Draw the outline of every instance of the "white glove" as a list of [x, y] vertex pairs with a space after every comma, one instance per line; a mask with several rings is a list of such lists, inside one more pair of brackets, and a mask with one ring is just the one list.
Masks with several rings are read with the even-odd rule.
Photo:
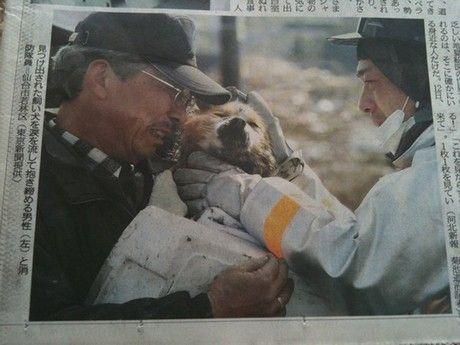
[[262, 118], [266, 126], [272, 146], [273, 153], [278, 164], [278, 168], [275, 175], [286, 179], [290, 181], [302, 173], [305, 163], [303, 159], [301, 150], [293, 151], [287, 143], [277, 117], [273, 115], [270, 109], [263, 98], [256, 92], [250, 92], [247, 96], [247, 104], [251, 106]]
[[187, 168], [180, 168], [175, 171], [174, 178], [178, 186], [178, 191], [180, 196], [184, 200], [188, 207], [190, 215], [195, 215], [210, 207], [218, 207], [235, 219], [239, 219], [241, 209], [247, 196], [254, 187], [261, 179], [261, 175], [250, 175], [236, 167], [221, 161], [203, 152], [194, 152], [188, 157], [187, 164]]

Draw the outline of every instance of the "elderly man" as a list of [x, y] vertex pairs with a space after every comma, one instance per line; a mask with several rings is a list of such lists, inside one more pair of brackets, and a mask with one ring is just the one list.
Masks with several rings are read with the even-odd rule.
[[95, 13], [79, 23], [69, 40], [69, 45], [60, 49], [54, 58], [52, 86], [63, 96], [57, 116], [48, 115], [45, 121], [41, 167], [30, 316], [31, 320], [137, 319], [160, 318], [184, 318], [280, 315], [292, 292], [292, 284], [287, 278], [287, 268], [285, 263], [269, 256], [252, 260], [240, 266], [233, 267], [216, 277], [208, 292], [191, 298], [187, 292], [178, 292], [159, 299], [143, 298], [120, 304], [86, 305], [85, 300], [92, 283], [121, 233], [148, 201], [152, 187], [152, 171], [149, 161], [182, 123], [194, 96], [209, 104], [223, 104], [230, 98], [228, 92], [197, 69], [193, 44], [194, 26], [191, 19], [160, 14], [135, 14]]
[[[446, 312], [449, 308], [449, 291], [446, 256], [437, 172], [436, 154], [430, 102], [423, 21], [416, 20], [363, 18], [356, 33], [334, 37], [333, 42], [357, 45], [358, 64], [357, 76], [364, 82], [358, 107], [370, 116], [381, 133], [381, 148], [399, 170], [381, 179], [370, 191], [354, 214], [343, 206], [327, 191], [318, 178], [308, 167], [291, 183], [278, 177], [262, 178], [257, 175], [247, 175], [237, 169], [222, 169], [216, 162], [211, 166], [204, 154], [196, 153], [189, 158], [189, 167], [176, 172], [175, 178], [180, 187], [181, 197], [195, 210], [211, 206], [219, 207], [241, 222], [248, 232], [279, 257], [284, 257], [292, 268], [301, 272], [321, 271], [352, 286], [349, 302], [351, 314], [404, 314], [414, 312]], [[267, 119], [272, 118], [272, 136], [278, 143], [282, 137], [276, 122], [262, 99], [256, 93], [249, 93], [248, 102], [258, 109]]]

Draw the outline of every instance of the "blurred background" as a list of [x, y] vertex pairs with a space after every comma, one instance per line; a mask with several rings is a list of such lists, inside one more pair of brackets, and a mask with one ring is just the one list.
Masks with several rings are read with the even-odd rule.
[[7, 0], [0, 0], [0, 43], [1, 41], [3, 30], [4, 21], [5, 7], [5, 1]]
[[[203, 16], [192, 16], [197, 28], [196, 36], [198, 64], [202, 70], [225, 86], [235, 85], [244, 92], [256, 90], [264, 97], [274, 113], [278, 116], [289, 143], [295, 149], [302, 149], [304, 157], [326, 186], [340, 201], [353, 210], [358, 206], [365, 195], [381, 176], [392, 170], [391, 165], [377, 149], [376, 131], [369, 117], [361, 113], [356, 106], [362, 84], [355, 75], [356, 60], [355, 47], [333, 45], [326, 40], [330, 36], [356, 30], [358, 19], [354, 18], [238, 17]], [[76, 24], [86, 16], [88, 12], [55, 11], [52, 39], [52, 53], [65, 43]], [[53, 94], [48, 94], [47, 106], [52, 107]]]

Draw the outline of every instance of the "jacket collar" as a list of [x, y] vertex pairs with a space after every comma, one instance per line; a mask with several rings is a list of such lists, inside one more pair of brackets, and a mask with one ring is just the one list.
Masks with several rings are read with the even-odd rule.
[[417, 152], [421, 150], [435, 145], [434, 127], [433, 124], [426, 129], [418, 137], [409, 148], [396, 159], [392, 163], [395, 167], [399, 169], [403, 169], [408, 167], [412, 165], [413, 158]]
[[435, 145], [433, 122], [432, 115], [432, 110], [430, 105], [425, 105], [417, 110], [413, 116], [415, 122], [414, 126], [405, 133], [402, 138], [397, 151], [395, 155], [389, 155], [389, 157], [392, 161], [392, 163], [396, 168], [401, 169], [411, 166], [414, 155], [418, 150]]
[[61, 129], [57, 124], [54, 117], [50, 117], [46, 122], [45, 125], [55, 137], [67, 146], [70, 146], [72, 151], [79, 156], [84, 164], [91, 170], [100, 170], [101, 172], [118, 178], [121, 170], [121, 164], [116, 160], [106, 154], [97, 148], [96, 148], [65, 130]]
[[114, 177], [91, 171], [85, 164], [81, 157], [71, 150], [73, 149], [65, 144], [45, 126], [43, 137], [43, 155], [42, 159], [53, 172], [53, 177], [65, 193], [70, 203], [75, 204], [80, 204], [96, 200], [101, 200], [109, 198], [107, 193], [122, 197], [122, 193], [117, 181]]

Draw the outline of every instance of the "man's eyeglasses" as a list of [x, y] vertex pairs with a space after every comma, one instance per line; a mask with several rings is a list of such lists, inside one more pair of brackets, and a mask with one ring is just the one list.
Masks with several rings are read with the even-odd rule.
[[190, 90], [186, 89], [180, 89], [176, 87], [168, 82], [156, 76], [151, 73], [141, 69], [141, 72], [147, 75], [165, 85], [176, 91], [176, 93], [173, 99], [173, 103], [175, 107], [181, 109], [185, 109], [187, 114], [192, 112], [196, 105], [194, 96], [191, 94]]

